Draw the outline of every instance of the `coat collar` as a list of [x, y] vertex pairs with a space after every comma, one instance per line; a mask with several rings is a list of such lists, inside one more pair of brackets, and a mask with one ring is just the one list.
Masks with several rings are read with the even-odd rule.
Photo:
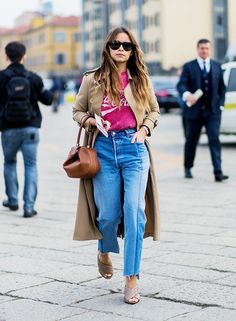
[[[130, 80], [132, 80], [132, 77], [130, 72], [128, 68], [127, 71], [129, 81]], [[98, 80], [99, 83], [103, 82], [100, 80], [104, 80], [106, 78], [101, 79], [101, 75], [99, 75]], [[96, 68], [96, 70], [97, 70], [97, 69]]]
[[[104, 96], [105, 90], [104, 82], [102, 81], [101, 80], [101, 76], [96, 82], [94, 79], [95, 85], [91, 94], [90, 102], [93, 107], [95, 113], [99, 115], [101, 114], [101, 107]], [[130, 106], [134, 106], [135, 105], [135, 101], [131, 98], [132, 96], [131, 88], [129, 82], [125, 89], [124, 93], [127, 100]], [[132, 77], [129, 70], [127, 69], [128, 76], [129, 80], [132, 80]]]

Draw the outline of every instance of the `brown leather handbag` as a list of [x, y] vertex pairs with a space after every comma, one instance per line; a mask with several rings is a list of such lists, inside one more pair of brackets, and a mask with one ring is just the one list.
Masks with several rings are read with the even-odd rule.
[[71, 178], [91, 178], [95, 176], [100, 169], [100, 166], [96, 151], [96, 150], [90, 147], [92, 142], [93, 131], [92, 133], [91, 131], [87, 134], [89, 135], [88, 142], [87, 146], [80, 146], [80, 139], [84, 122], [83, 121], [81, 125], [78, 133], [76, 146], [72, 147], [66, 160], [63, 164], [63, 167], [67, 174]]

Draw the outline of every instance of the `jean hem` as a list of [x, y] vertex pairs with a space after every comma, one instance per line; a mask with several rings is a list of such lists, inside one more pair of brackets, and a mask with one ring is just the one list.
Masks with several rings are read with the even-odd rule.
[[136, 276], [138, 280], [140, 277], [139, 273], [129, 274], [125, 274], [124, 272], [123, 276], [129, 278], [135, 276]]

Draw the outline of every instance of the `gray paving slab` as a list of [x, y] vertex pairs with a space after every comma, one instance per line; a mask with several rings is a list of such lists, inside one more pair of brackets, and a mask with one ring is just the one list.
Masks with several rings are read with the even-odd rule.
[[[61, 168], [62, 164], [77, 133], [77, 126], [71, 121], [71, 106], [64, 106], [57, 115], [51, 113], [50, 109], [43, 108], [44, 122], [41, 132], [41, 140], [39, 148], [39, 192], [36, 205], [39, 214], [32, 219], [26, 220], [22, 218], [22, 200], [20, 200], [20, 211], [12, 212], [0, 206], [0, 288], [6, 295], [0, 295], [0, 321], [36, 321], [83, 320], [104, 321], [108, 320], [165, 321], [169, 320], [184, 321], [229, 321], [234, 320], [235, 304], [233, 300], [235, 296], [236, 222], [236, 211], [235, 192], [236, 188], [235, 149], [225, 144], [222, 148], [222, 155], [225, 172], [230, 175], [230, 180], [221, 184], [216, 184], [213, 179], [209, 151], [205, 143], [200, 142], [195, 165], [193, 170], [194, 180], [183, 179], [182, 158], [183, 139], [179, 115], [163, 115], [160, 126], [151, 138], [158, 182], [161, 214], [161, 240], [154, 243], [151, 237], [144, 240], [139, 287], [142, 299], [139, 305], [129, 306], [123, 303], [123, 240], [119, 242], [121, 251], [119, 255], [112, 255], [115, 272], [111, 280], [104, 280], [98, 273], [96, 263], [97, 241], [78, 242], [72, 240], [78, 192], [78, 180], [72, 180], [67, 178]], [[18, 166], [19, 171], [20, 195], [22, 195], [23, 165], [20, 156]], [[0, 199], [4, 198], [3, 180], [0, 179]], [[4, 163], [0, 152], [0, 168]], [[85, 301], [76, 304], [78, 297]], [[27, 299], [19, 299], [21, 294]], [[72, 302], [73, 306], [64, 306]]]
[[0, 317], [5, 321], [54, 321], [61, 320], [61, 318], [69, 317], [77, 315], [85, 312], [79, 308], [71, 307], [61, 307], [56, 305], [24, 299], [15, 300], [1, 304], [0, 305]]
[[216, 241], [216, 237], [214, 236], [203, 235], [195, 234], [184, 233], [172, 232], [164, 232], [163, 234], [162, 232], [162, 236], [161, 240], [163, 241], [170, 242], [182, 242], [189, 243], [193, 242], [194, 243], [206, 244], [210, 244], [223, 245], [219, 243], [219, 236], [216, 243], [215, 239]]
[[70, 305], [74, 303], [89, 299], [95, 297], [102, 296], [109, 293], [109, 291], [98, 289], [94, 289], [91, 292], [91, 288], [84, 287], [77, 285], [71, 284], [64, 282], [58, 282], [57, 281], [49, 283], [35, 286], [25, 289], [10, 292], [12, 296], [31, 299], [38, 301], [40, 301], [57, 304], [61, 306]]
[[215, 235], [215, 234], [219, 235], [223, 234], [228, 230], [225, 228], [214, 227], [208, 226], [202, 226], [190, 224], [184, 224], [183, 222], [174, 224], [173, 223], [168, 221], [169, 222], [163, 223], [162, 224], [162, 230], [170, 232], [171, 231], [182, 233], [194, 234], [207, 235]]
[[93, 312], [86, 312], [81, 315], [79, 315], [72, 317], [66, 318], [60, 320], [67, 321], [109, 321], [144, 321], [141, 319], [131, 318], [118, 315], [117, 315], [113, 313], [109, 313]]
[[[225, 230], [221, 232], [217, 233], [217, 236], [231, 237], [236, 238], [236, 233], [235, 229], [231, 229], [233, 230]], [[235, 206], [236, 208], [236, 205]]]
[[236, 258], [230, 258], [222, 257], [222, 259], [218, 260], [218, 261], [211, 265], [210, 264], [210, 268], [225, 271], [236, 272]]
[[[236, 228], [236, 225], [235, 218], [229, 218], [227, 215], [227, 213], [223, 212], [221, 206], [218, 210], [219, 212], [220, 211], [222, 215], [221, 217], [214, 216], [214, 218], [213, 220], [209, 220], [209, 213], [206, 214], [208, 215], [202, 216], [195, 216], [193, 219], [192, 217], [186, 220], [185, 223], [186, 224], [192, 224], [193, 222], [196, 224], [204, 226], [212, 226], [229, 229]], [[217, 211], [217, 209], [218, 208], [214, 208], [214, 212]], [[207, 210], [210, 212], [213, 210], [209, 209]]]
[[[13, 300], [13, 298], [9, 296], [0, 294], [0, 304], [5, 303], [3, 302], [7, 302]], [[1, 318], [1, 314], [0, 316]]]
[[66, 269], [51, 269], [51, 271], [48, 271], [41, 273], [41, 275], [55, 280], [68, 282], [73, 283], [79, 283], [99, 278], [101, 277], [96, 267], [84, 265], [76, 265]]
[[236, 274], [234, 273], [233, 272], [230, 276], [217, 280], [214, 281], [214, 283], [223, 284], [221, 285], [226, 285], [234, 287], [236, 287]]
[[221, 307], [225, 307], [231, 309], [236, 309], [236, 303], [235, 299], [236, 295], [236, 288], [222, 285], [205, 283], [201, 282], [186, 282], [184, 285], [178, 286], [173, 289], [161, 291], [156, 297], [166, 298], [179, 301], [192, 303], [196, 304], [217, 305]]
[[3, 294], [10, 293], [8, 292], [12, 291], [33, 286], [45, 283], [51, 282], [51, 280], [45, 278], [32, 276], [30, 275], [22, 275], [14, 273], [7, 273], [0, 275], [0, 293]]
[[[63, 250], [67, 248], [68, 247], [73, 247], [74, 243], [72, 239], [62, 240], [57, 238], [51, 239], [53, 238], [39, 237], [38, 237], [30, 235], [22, 235], [16, 234], [18, 235], [12, 235], [8, 233], [1, 233], [0, 236], [0, 242], [4, 242], [6, 244], [11, 244], [31, 246], [41, 248], [45, 248], [59, 250]], [[37, 219], [35, 216], [33, 219]]]
[[25, 258], [31, 258], [38, 259], [38, 258], [47, 260], [51, 261], [55, 261], [74, 264], [80, 264], [78, 263], [88, 264], [92, 265], [92, 264], [96, 265], [96, 252], [93, 254], [88, 253], [88, 249], [83, 249], [83, 248], [75, 250], [74, 252], [70, 251], [62, 250], [44, 249], [32, 247], [12, 245], [3, 245], [0, 249], [6, 253], [1, 256], [6, 256], [9, 251], [12, 255], [16, 255]]
[[222, 309], [213, 307], [209, 307], [198, 311], [188, 313], [184, 315], [178, 316], [174, 318], [171, 319], [171, 321], [206, 321], [204, 320], [211, 321], [224, 321], [222, 320], [229, 321], [235, 321], [236, 319], [236, 310]]
[[209, 244], [214, 243], [212, 244], [221, 245], [235, 247], [236, 247], [236, 238], [234, 237], [223, 237], [217, 236], [213, 238], [212, 237], [209, 241]]
[[163, 321], [175, 316], [192, 311], [196, 311], [199, 310], [199, 307], [178, 303], [161, 300], [157, 300], [152, 298], [143, 297], [138, 305], [132, 306], [123, 303], [123, 294], [111, 294], [109, 295], [85, 301], [77, 304], [78, 307], [87, 308], [91, 310], [104, 312], [108, 312], [131, 318], [136, 318], [147, 321]]
[[224, 256], [225, 250], [227, 248], [221, 245], [216, 245], [218, 246], [211, 244], [209, 245], [190, 242], [178, 242], [174, 241], [176, 242], [160, 242], [159, 246], [158, 246], [161, 251], [176, 252], [190, 253], [203, 254], [217, 255]]
[[220, 279], [222, 278], [230, 275], [230, 273], [228, 272], [222, 271], [224, 272], [215, 271], [208, 269], [200, 268], [192, 266], [176, 264], [161, 263], [153, 261], [143, 261], [142, 264], [142, 271], [149, 274], [163, 276], [169, 276], [175, 278], [187, 280], [210, 281]]
[[60, 239], [64, 239], [67, 241], [71, 239], [71, 236], [73, 231], [71, 225], [71, 229], [65, 230], [58, 229], [54, 224], [52, 220], [44, 226], [32, 226], [28, 225], [26, 226], [22, 226], [22, 225], [14, 227], [11, 229], [10, 233], [22, 235], [33, 236], [39, 236], [43, 238], [45, 237], [50, 238], [56, 239], [60, 237]]
[[[145, 275], [140, 275], [139, 286], [140, 295], [149, 296], [153, 295], [165, 289], [170, 289], [177, 286], [177, 285], [181, 285], [184, 281], [170, 277], [163, 277], [154, 275], [144, 274]], [[87, 286], [92, 287], [109, 290], [115, 292], [122, 292], [123, 294], [124, 287], [123, 283], [120, 277], [120, 275], [115, 274], [112, 278], [111, 280], [98, 279], [86, 282], [83, 283], [83, 286]]]
[[3, 271], [13, 272], [27, 274], [37, 275], [48, 272], [49, 273], [52, 271], [59, 271], [66, 268], [72, 267], [75, 265], [68, 263], [62, 263], [58, 262], [56, 265], [54, 261], [45, 260], [38, 258], [39, 259], [24, 258], [17, 256], [9, 256], [11, 257], [6, 257], [0, 258], [0, 270]]
[[153, 259], [157, 262], [168, 263], [177, 264], [185, 266], [203, 267], [203, 268], [207, 267], [212, 266], [218, 262], [220, 261], [220, 262], [224, 260], [225, 258], [219, 256], [213, 255], [207, 255], [188, 253], [182, 253], [176, 252], [164, 256], [160, 258], [157, 255], [157, 257]]

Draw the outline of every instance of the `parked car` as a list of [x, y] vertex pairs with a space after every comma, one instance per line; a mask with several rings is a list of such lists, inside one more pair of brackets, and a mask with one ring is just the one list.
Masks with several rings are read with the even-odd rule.
[[232, 134], [236, 135], [236, 61], [232, 62], [231, 62], [223, 64], [222, 67], [224, 74], [224, 79], [226, 87], [226, 92], [224, 109], [222, 113], [221, 125], [220, 132], [222, 134]]
[[175, 108], [179, 108], [179, 96], [176, 87], [176, 85], [178, 81], [178, 77], [172, 76], [151, 76], [150, 78], [152, 82], [157, 100], [161, 109], [164, 109], [165, 112], [169, 112], [170, 109]]

